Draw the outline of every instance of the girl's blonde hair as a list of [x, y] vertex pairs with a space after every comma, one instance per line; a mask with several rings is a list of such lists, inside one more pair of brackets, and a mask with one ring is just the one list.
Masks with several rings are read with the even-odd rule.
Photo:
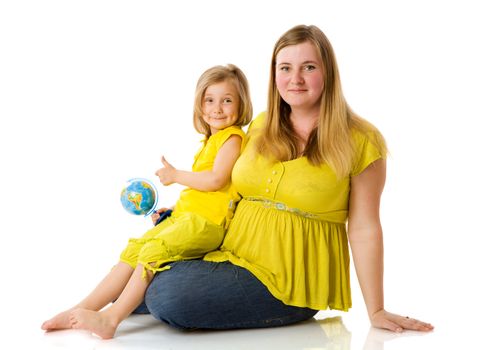
[[[387, 154], [387, 150], [384, 138], [374, 126], [354, 113], [348, 105], [342, 91], [338, 69], [333, 49], [329, 41], [323, 32], [315, 26], [298, 25], [294, 27], [281, 36], [275, 45], [271, 62], [266, 123], [256, 142], [257, 151], [264, 156], [281, 161], [292, 160], [304, 155], [313, 165], [327, 164], [333, 169], [339, 178], [348, 176], [352, 168], [355, 155], [354, 141], [352, 137], [352, 129], [366, 134], [383, 155]], [[324, 87], [321, 97], [318, 126], [311, 133], [305, 148], [301, 153], [298, 136], [294, 132], [289, 117], [291, 110], [290, 106], [282, 99], [275, 84], [276, 74], [276, 58], [279, 51], [288, 46], [300, 44], [306, 42], [311, 42], [315, 47], [319, 56], [324, 82]]]
[[251, 121], [253, 110], [249, 89], [249, 85], [246, 77], [242, 71], [236, 66], [232, 64], [228, 64], [224, 66], [219, 65], [208, 69], [201, 75], [197, 83], [195, 95], [193, 119], [195, 129], [200, 133], [205, 135], [207, 140], [211, 134], [210, 126], [202, 119], [202, 104], [205, 92], [209, 86], [226, 81], [231, 81], [236, 87], [240, 100], [238, 113], [239, 113], [238, 119], [234, 125], [241, 127], [246, 125]]

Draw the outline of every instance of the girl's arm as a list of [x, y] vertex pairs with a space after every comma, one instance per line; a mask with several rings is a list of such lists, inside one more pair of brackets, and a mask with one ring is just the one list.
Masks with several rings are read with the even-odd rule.
[[177, 183], [200, 191], [206, 191], [210, 192], [219, 190], [225, 186], [230, 180], [233, 167], [240, 154], [242, 139], [239, 135], [231, 135], [223, 144], [217, 154], [214, 163], [213, 169], [210, 171], [195, 172], [179, 170], [175, 168], [162, 157], [162, 162], [165, 167], [155, 171], [163, 185], [169, 185], [173, 183]]
[[406, 329], [425, 331], [433, 330], [431, 325], [408, 317], [392, 314], [384, 310], [383, 279], [383, 244], [382, 229], [380, 221], [380, 199], [384, 187], [386, 174], [386, 160], [377, 160], [357, 176], [352, 177], [349, 207], [348, 230], [348, 235], [356, 271], [369, 317], [373, 326], [399, 332]]

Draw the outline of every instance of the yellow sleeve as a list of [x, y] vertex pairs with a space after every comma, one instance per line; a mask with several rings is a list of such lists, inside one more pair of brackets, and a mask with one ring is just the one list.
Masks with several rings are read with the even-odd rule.
[[353, 138], [355, 142], [356, 150], [356, 158], [351, 171], [351, 176], [355, 176], [360, 174], [363, 171], [373, 162], [379, 159], [385, 158], [387, 155], [381, 153], [381, 150], [377, 148], [371, 140], [377, 137], [376, 132], [370, 132], [367, 134], [355, 131], [357, 132], [353, 132]]
[[252, 131], [257, 129], [263, 126], [266, 118], [266, 112], [262, 112], [256, 117], [254, 119], [250, 124], [247, 131], [247, 132], [248, 137], [251, 132]]
[[224, 143], [233, 135], [237, 135], [241, 137], [242, 141], [242, 147], [243, 147], [246, 136], [245, 132], [240, 128], [235, 126], [234, 126], [221, 130], [217, 136], [216, 143], [218, 151]]

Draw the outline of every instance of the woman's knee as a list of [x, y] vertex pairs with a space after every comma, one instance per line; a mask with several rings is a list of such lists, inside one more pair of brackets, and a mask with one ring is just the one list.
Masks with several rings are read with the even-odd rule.
[[184, 329], [190, 328], [188, 325], [188, 312], [189, 308], [188, 304], [189, 294], [191, 297], [191, 289], [189, 292], [180, 286], [182, 284], [172, 283], [168, 281], [168, 275], [170, 271], [165, 271], [155, 275], [155, 276], [147, 290], [145, 296], [145, 302], [149, 311], [152, 316], [177, 328]]

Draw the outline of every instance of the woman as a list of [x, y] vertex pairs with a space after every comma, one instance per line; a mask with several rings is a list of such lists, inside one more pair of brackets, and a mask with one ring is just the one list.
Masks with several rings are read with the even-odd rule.
[[146, 306], [155, 317], [181, 329], [203, 328], [222, 329], [280, 326], [312, 318], [318, 310], [330, 309], [347, 310], [351, 307], [348, 240], [372, 326], [399, 332], [405, 329], [428, 331], [434, 328], [430, 324], [387, 312], [383, 304], [383, 250], [379, 208], [386, 172], [386, 145], [379, 131], [372, 125], [355, 114], [348, 106], [342, 92], [334, 52], [326, 36], [316, 26], [295, 26], [279, 38], [273, 52], [267, 111], [256, 118], [250, 127], [248, 144], [234, 167], [232, 177], [233, 184], [242, 196], [221, 247], [201, 260], [173, 263], [171, 270], [156, 275], [145, 296]]

